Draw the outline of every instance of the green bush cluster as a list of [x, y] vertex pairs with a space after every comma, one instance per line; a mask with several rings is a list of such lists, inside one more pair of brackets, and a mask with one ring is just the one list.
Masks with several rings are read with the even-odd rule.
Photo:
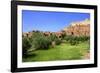
[[22, 39], [22, 43], [23, 49], [22, 47], [23, 50], [22, 55], [23, 53], [23, 57], [27, 56], [27, 52], [28, 50], [31, 46], [31, 44], [29, 38], [25, 37], [23, 37]]
[[47, 38], [50, 39], [51, 43], [54, 41], [56, 45], [57, 45], [61, 44], [62, 40], [61, 42], [61, 38], [60, 40], [55, 34], [51, 35]]
[[81, 36], [77, 38], [79, 39], [78, 40], [83, 42], [89, 40], [90, 37], [88, 36]]
[[72, 36], [63, 34], [61, 38], [59, 38], [54, 34], [48, 35], [50, 36], [46, 36], [41, 32], [36, 31], [38, 32], [33, 32], [33, 33], [32, 37], [23, 37], [23, 55], [27, 55], [27, 52], [29, 49], [30, 48], [34, 50], [41, 49], [48, 49], [51, 45], [52, 47], [52, 45], [53, 41], [55, 44], [53, 44], [53, 45], [57, 45], [61, 44], [65, 39], [67, 41], [65, 42], [72, 44], [70, 45], [75, 45], [79, 43], [80, 42], [86, 41], [90, 39], [89, 38], [88, 36], [79, 36], [81, 37], [76, 36]]
[[44, 36], [39, 36], [41, 37], [37, 37], [33, 38], [33, 40], [32, 45], [33, 45], [35, 49], [48, 49], [51, 43], [51, 42], [48, 38]]
[[55, 38], [55, 41], [56, 45], [60, 45], [62, 42], [62, 40], [61, 40], [57, 38], [56, 40]]
[[41, 33], [37, 32], [39, 33], [34, 33], [32, 37], [32, 42], [33, 40], [32, 44], [34, 49], [48, 49], [52, 44], [52, 42], [55, 42], [56, 45], [58, 45], [62, 42], [61, 41], [57, 36], [53, 34], [49, 36], [42, 35], [44, 34], [42, 33]]
[[80, 42], [88, 41], [90, 37], [88, 36], [75, 36], [67, 35], [64, 39], [69, 43], [72, 45], [75, 45], [79, 43]]

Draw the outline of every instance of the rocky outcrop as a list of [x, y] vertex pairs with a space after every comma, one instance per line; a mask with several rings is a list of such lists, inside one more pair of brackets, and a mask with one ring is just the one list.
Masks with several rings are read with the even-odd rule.
[[86, 20], [78, 22], [70, 23], [72, 24], [68, 27], [66, 27], [62, 30], [65, 31], [67, 35], [81, 36], [90, 36], [90, 21], [91, 20], [87, 19]]

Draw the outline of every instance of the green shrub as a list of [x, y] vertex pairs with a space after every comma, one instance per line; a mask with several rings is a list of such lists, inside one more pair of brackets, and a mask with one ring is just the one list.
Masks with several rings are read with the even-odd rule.
[[50, 41], [51, 42], [55, 41], [56, 46], [57, 45], [61, 44], [61, 41], [56, 35], [52, 34], [54, 35], [50, 35], [48, 38]]
[[67, 43], [70, 43], [71, 45], [75, 45], [79, 43], [80, 42], [88, 41], [89, 39], [89, 37], [87, 36], [74, 36], [68, 35], [63, 39], [67, 41]]
[[63, 40], [66, 36], [66, 32], [64, 31], [62, 31], [61, 39]]
[[62, 44], [61, 43], [62, 41], [58, 38], [56, 39], [55, 40], [56, 45]]
[[75, 45], [79, 43], [77, 42], [79, 41], [71, 40], [69, 42], [71, 45]]
[[54, 34], [51, 35], [47, 38], [51, 40], [51, 41], [55, 41], [57, 38], [58, 37]]
[[22, 47], [23, 51], [22, 54], [23, 52], [23, 57], [27, 56], [27, 52], [28, 50], [31, 46], [31, 45], [30, 41], [28, 37], [23, 37], [22, 40]]
[[78, 36], [78, 41], [83, 41], [81, 42], [87, 41], [91, 38], [88, 36], [80, 36], [79, 38]]
[[72, 36], [68, 35], [67, 34], [65, 38], [64, 36], [64, 41], [65, 39], [68, 43], [71, 39], [72, 41]]
[[33, 38], [33, 40], [32, 45], [33, 45], [35, 49], [48, 49], [51, 43], [51, 42], [48, 38], [44, 36], [39, 36], [41, 37], [37, 37]]
[[38, 37], [44, 36], [43, 33], [39, 32], [33, 32], [31, 39], [32, 37], [32, 39]]

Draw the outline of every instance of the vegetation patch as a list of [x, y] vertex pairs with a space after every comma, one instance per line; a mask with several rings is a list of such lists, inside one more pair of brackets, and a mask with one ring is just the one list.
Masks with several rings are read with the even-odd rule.
[[34, 32], [36, 33], [33, 33], [33, 36], [29, 38], [27, 37], [23, 37], [23, 62], [28, 62], [43, 61], [47, 61], [62, 60], [74, 60], [83, 59], [83, 57], [88, 51], [89, 53], [89, 37], [83, 36], [79, 37], [75, 36], [67, 36], [67, 35], [60, 38], [59, 39], [56, 35], [46, 36], [42, 33], [38, 32]]

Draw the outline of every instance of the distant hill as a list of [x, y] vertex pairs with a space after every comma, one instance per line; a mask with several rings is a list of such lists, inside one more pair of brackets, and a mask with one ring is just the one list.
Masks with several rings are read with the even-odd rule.
[[62, 30], [65, 31], [67, 35], [81, 36], [90, 36], [90, 21], [91, 20], [87, 19], [83, 21], [75, 22], [71, 23], [71, 25], [67, 27], [66, 27]]

